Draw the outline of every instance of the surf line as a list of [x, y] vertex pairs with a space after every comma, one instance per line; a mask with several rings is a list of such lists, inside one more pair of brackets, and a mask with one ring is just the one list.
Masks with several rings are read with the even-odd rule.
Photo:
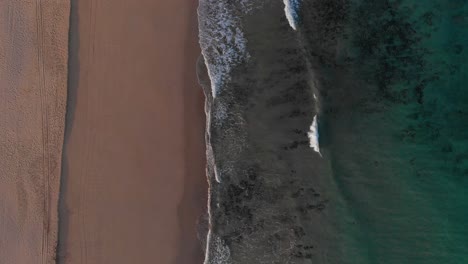
[[[284, 5], [284, 9], [285, 15], [288, 21], [291, 28], [296, 31], [298, 27], [299, 12], [301, 3], [299, 2], [302, 0], [283, 0]], [[319, 144], [318, 119], [316, 114], [313, 119], [309, 132], [307, 133], [309, 140], [309, 146], [322, 157], [320, 150]], [[314, 92], [313, 96], [316, 103], [318, 102], [318, 98]], [[318, 108], [317, 111], [318, 113]]]
[[298, 12], [300, 8], [300, 0], [283, 0], [285, 7], [284, 9], [285, 15], [289, 23], [289, 24], [293, 30], [297, 30], [298, 23], [298, 19], [299, 15]]
[[319, 137], [318, 126], [317, 115], [315, 115], [313, 119], [313, 121], [310, 127], [310, 129], [308, 133], [309, 141], [310, 143], [309, 144], [311, 148], [321, 156], [322, 156], [319, 145]]

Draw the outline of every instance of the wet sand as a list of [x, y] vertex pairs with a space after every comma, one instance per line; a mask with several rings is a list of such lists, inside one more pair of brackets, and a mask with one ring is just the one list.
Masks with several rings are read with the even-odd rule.
[[187, 0], [165, 1], [140, 0], [131, 2], [124, 0], [102, 1], [82, 0], [72, 2], [71, 20], [68, 112], [63, 164], [59, 255], [59, 263], [159, 263], [202, 263], [203, 259], [201, 248], [196, 236], [196, 223], [206, 206], [206, 188], [203, 133], [204, 121], [202, 92], [197, 83], [195, 69], [196, 59], [199, 53], [196, 28], [196, 2]]
[[0, 263], [10, 264], [29, 263], [54, 263], [57, 234], [57, 205], [59, 188], [67, 87], [67, 68], [69, 8], [69, 1], [8, 1], [0, 1], [0, 218]]

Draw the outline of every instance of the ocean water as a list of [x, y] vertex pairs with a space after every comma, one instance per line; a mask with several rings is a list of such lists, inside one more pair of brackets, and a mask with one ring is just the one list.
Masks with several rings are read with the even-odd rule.
[[203, 56], [199, 69], [199, 77], [206, 94], [208, 175], [210, 184], [209, 219], [205, 264], [232, 263], [391, 263], [468, 263], [468, 57], [468, 1], [460, 0], [443, 1], [387, 0], [364, 1], [350, 0], [261, 0], [227, 1], [201, 0], [199, 10], [200, 40]]

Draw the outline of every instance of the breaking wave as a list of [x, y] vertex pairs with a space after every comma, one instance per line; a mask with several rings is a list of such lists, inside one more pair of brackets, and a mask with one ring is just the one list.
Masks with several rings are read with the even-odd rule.
[[283, 0], [285, 7], [284, 9], [285, 15], [292, 29], [297, 30], [298, 24], [298, 20], [299, 16], [298, 12], [300, 8], [300, 0]]

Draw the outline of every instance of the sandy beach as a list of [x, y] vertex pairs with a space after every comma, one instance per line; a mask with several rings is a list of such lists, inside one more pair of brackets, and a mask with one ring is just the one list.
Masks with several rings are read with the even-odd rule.
[[203, 263], [202, 249], [196, 235], [196, 223], [206, 206], [206, 188], [205, 170], [203, 94], [196, 80], [195, 63], [200, 52], [197, 44], [196, 2], [187, 0], [165, 1], [151, 1], [147, 0], [129, 1], [122, 0], [104, 1], [72, 1], [70, 47], [68, 108], [64, 150], [60, 213], [59, 263], [117, 264], [122, 263], [184, 263]]
[[69, 1], [16, 1], [8, 0], [0, 2], [0, 158], [0, 263], [9, 264], [32, 263], [55, 263], [55, 250], [57, 239], [57, 205], [59, 190], [67, 85], [67, 73]]

